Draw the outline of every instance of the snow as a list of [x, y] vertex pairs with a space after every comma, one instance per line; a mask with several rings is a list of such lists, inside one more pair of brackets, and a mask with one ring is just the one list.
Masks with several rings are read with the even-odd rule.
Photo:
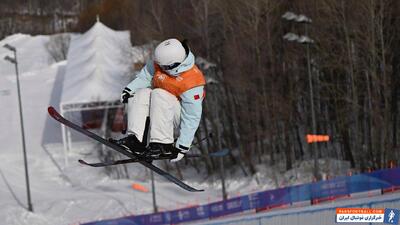
[[104, 25], [100, 22], [96, 22], [94, 26], [84, 34], [76, 36], [72, 38], [67, 57], [68, 62], [67, 65], [61, 100], [62, 104], [75, 103], [81, 103], [97, 101], [114, 101], [118, 100], [122, 88], [128, 83], [131, 78], [129, 75], [129, 60], [127, 49], [131, 49], [130, 38], [130, 33], [127, 31], [114, 31]]
[[[50, 36], [33, 36], [21, 34], [14, 34], [0, 41], [0, 47], [7, 43], [17, 47], [27, 151], [32, 201], [34, 212], [27, 211], [25, 180], [22, 151], [20, 124], [14, 66], [8, 62], [0, 60], [0, 128], [0, 160], [0, 218], [5, 225], [74, 224], [153, 212], [151, 193], [132, 191], [131, 184], [138, 183], [150, 189], [150, 173], [142, 166], [135, 164], [128, 165], [130, 178], [116, 179], [109, 177], [104, 169], [83, 167], [76, 160], [82, 158], [89, 161], [96, 161], [84, 149], [94, 148], [90, 145], [81, 146], [68, 154], [68, 166], [64, 161], [60, 125], [47, 115], [48, 105], [58, 106], [61, 101], [88, 100], [86, 95], [93, 94], [105, 99], [116, 99], [115, 92], [124, 83], [123, 79], [109, 92], [102, 89], [102, 83], [94, 77], [93, 71], [85, 63], [93, 62], [113, 68], [103, 70], [111, 73], [120, 70], [106, 59], [96, 62], [94, 50], [84, 48], [92, 44], [103, 53], [108, 52], [111, 59], [118, 54], [110, 50], [106, 41], [96, 45], [96, 40], [85, 39], [83, 35], [77, 38], [83, 40], [81, 45], [71, 46], [68, 61], [55, 62], [45, 48]], [[203, 174], [198, 174], [192, 167], [182, 171], [185, 182], [197, 188], [206, 189], [201, 193], [189, 193], [172, 184], [159, 176], [155, 175], [156, 183], [157, 204], [160, 210], [169, 210], [197, 204], [204, 204], [221, 200], [221, 184], [217, 174], [209, 177]], [[227, 191], [230, 197], [291, 184], [308, 182], [310, 178], [309, 166], [311, 161], [300, 164], [296, 164], [293, 171], [284, 172], [284, 165], [257, 165], [258, 173], [252, 177], [245, 177], [239, 169], [226, 172]], [[0, 59], [11, 54], [7, 49], [0, 48]], [[133, 55], [146, 54], [143, 49], [135, 48]], [[87, 81], [97, 87], [86, 89]], [[74, 65], [83, 67], [82, 71], [73, 68]], [[82, 80], [76, 79], [83, 74], [87, 76]], [[97, 32], [96, 29], [88, 31], [89, 35]], [[347, 168], [345, 164], [340, 166], [344, 172]], [[117, 40], [110, 38], [113, 43]]]
[[[44, 36], [42, 35], [33, 37], [29, 35], [23, 34], [15, 34], [7, 37], [0, 42], [1, 49], [0, 52], [0, 65], [2, 76], [6, 76], [10, 79], [15, 79], [15, 71], [14, 67], [10, 65], [8, 61], [3, 60], [6, 55], [13, 56], [10, 51], [2, 47], [7, 43], [14, 46], [18, 46], [18, 55], [17, 55], [19, 66], [19, 71], [23, 73], [38, 70], [42, 68], [46, 67], [52, 63], [53, 61], [51, 57], [47, 52], [45, 45], [49, 40], [49, 36]], [[30, 74], [28, 73], [24, 76], [29, 76]]]

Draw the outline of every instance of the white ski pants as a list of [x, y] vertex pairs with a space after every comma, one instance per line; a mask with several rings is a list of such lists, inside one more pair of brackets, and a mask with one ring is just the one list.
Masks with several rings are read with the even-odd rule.
[[140, 89], [135, 93], [134, 97], [130, 98], [128, 102], [128, 134], [133, 134], [142, 142], [148, 140], [143, 140], [144, 131], [147, 117], [150, 116], [149, 143], [154, 142], [168, 144], [173, 143], [175, 138], [178, 134], [178, 130], [180, 122], [180, 115], [181, 107], [180, 103], [176, 97], [167, 91], [159, 88], [155, 89], [145, 88], [144, 89]]

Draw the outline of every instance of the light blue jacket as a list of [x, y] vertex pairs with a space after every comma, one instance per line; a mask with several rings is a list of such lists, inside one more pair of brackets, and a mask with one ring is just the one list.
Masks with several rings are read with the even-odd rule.
[[[195, 133], [198, 128], [201, 119], [202, 111], [202, 106], [204, 86], [199, 86], [186, 91], [180, 95], [181, 111], [180, 134], [177, 140], [176, 147], [182, 150], [189, 149], [191, 145], [194, 138]], [[153, 61], [149, 61], [141, 70], [135, 79], [130, 83], [126, 86], [131, 90], [132, 95], [137, 90], [143, 88], [147, 88], [152, 86], [152, 81], [155, 70]], [[177, 76], [181, 73], [190, 69], [194, 66], [195, 58], [191, 51], [186, 58], [177, 68], [172, 71], [169, 71], [169, 74], [173, 76]], [[196, 95], [200, 96], [200, 99], [195, 100], [194, 96]]]

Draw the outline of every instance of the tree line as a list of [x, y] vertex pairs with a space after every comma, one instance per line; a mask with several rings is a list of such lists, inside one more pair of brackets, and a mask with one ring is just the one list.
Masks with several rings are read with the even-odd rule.
[[[201, 126], [197, 135], [198, 140], [211, 132], [215, 135], [197, 146], [202, 153], [227, 147], [232, 150], [224, 166], [239, 166], [244, 174], [255, 174], [255, 164], [273, 165], [284, 160], [287, 170], [292, 169], [294, 161], [312, 159], [316, 153], [318, 158], [334, 158], [350, 162], [351, 167], [363, 171], [369, 168], [386, 168], [391, 163], [398, 164], [400, 159], [399, 136], [399, 101], [400, 73], [400, 2], [393, 0], [307, 0], [237, 0], [233, 1], [221, 0], [103, 0], [99, 1], [82, 1], [77, 24], [71, 30], [76, 31], [85, 31], [95, 23], [96, 15], [100, 16], [102, 22], [113, 29], [131, 31], [132, 45], [139, 45], [172, 37], [187, 39], [193, 52], [217, 66], [207, 69], [207, 75], [215, 81], [208, 85]], [[281, 37], [288, 32], [306, 34], [315, 41], [310, 46], [310, 66], [317, 134], [329, 134], [332, 141], [318, 144], [315, 152], [305, 141], [305, 135], [312, 132], [312, 118], [306, 49], [305, 45], [286, 41]], [[210, 175], [219, 168], [219, 161], [207, 160], [187, 160], [177, 166], [193, 165], [198, 170], [205, 168]], [[286, 22], [281, 16], [288, 11], [303, 14], [312, 19], [306, 32], [304, 24]]]
[[[141, 44], [170, 37], [188, 38], [194, 53], [217, 65], [212, 74], [217, 83], [208, 85], [203, 119], [198, 138], [209, 132], [215, 133], [216, 137], [208, 140], [198, 147], [204, 152], [227, 147], [233, 150], [229, 162], [242, 167], [243, 171], [250, 174], [255, 172], [254, 165], [258, 163], [272, 164], [284, 159], [287, 169], [291, 169], [294, 161], [312, 158], [315, 153], [318, 157], [328, 157], [349, 161], [352, 167], [362, 170], [369, 168], [383, 168], [399, 160], [398, 110], [399, 64], [399, 20], [400, 10], [398, 1], [384, 1], [372, 0], [362, 1], [330, 0], [312, 1], [240, 0], [233, 1], [215, 0], [129, 1], [125, 0], [113, 1], [104, 0], [81, 14], [77, 29], [86, 30], [93, 22], [94, 14], [100, 14], [102, 21], [113, 28], [131, 30], [133, 44]], [[306, 15], [313, 20], [306, 33], [315, 41], [310, 47], [310, 59], [317, 133], [331, 135], [331, 142], [318, 144], [316, 153], [305, 141], [304, 135], [312, 132], [312, 123], [306, 49], [304, 45], [285, 41], [282, 37], [287, 32], [305, 34], [305, 25], [283, 21], [282, 16], [287, 10]], [[218, 162], [210, 159], [205, 161], [209, 174], [218, 167]]]

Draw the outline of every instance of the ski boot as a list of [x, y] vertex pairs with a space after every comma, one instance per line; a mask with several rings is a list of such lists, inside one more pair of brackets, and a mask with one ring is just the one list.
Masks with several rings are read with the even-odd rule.
[[148, 149], [146, 153], [146, 157], [151, 158], [156, 158], [160, 156], [172, 156], [174, 152], [174, 148], [173, 144], [154, 143], [150, 143]]
[[139, 155], [143, 155], [146, 151], [146, 147], [143, 143], [139, 141], [135, 135], [131, 134], [123, 138], [117, 140], [113, 139], [109, 139], [110, 142], [114, 143], [123, 147], [135, 154]]

